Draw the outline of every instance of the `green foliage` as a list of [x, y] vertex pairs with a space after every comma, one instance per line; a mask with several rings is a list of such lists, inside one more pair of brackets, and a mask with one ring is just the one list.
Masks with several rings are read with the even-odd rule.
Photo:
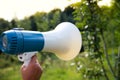
[[[117, 79], [116, 72], [115, 74], [114, 68], [114, 64], [111, 64], [113, 62], [110, 59], [110, 55], [114, 55], [114, 56], [111, 57], [114, 59], [114, 63], [115, 63], [115, 54], [117, 54], [114, 50], [116, 47], [118, 50], [119, 44], [120, 46], [118, 39], [120, 39], [118, 35], [119, 33], [116, 36], [115, 32], [116, 33], [119, 31], [116, 29], [120, 28], [116, 26], [119, 26], [120, 19], [119, 18], [119, 10], [118, 12], [119, 7], [117, 6], [115, 7], [116, 2], [112, 4], [114, 5], [110, 7], [103, 6], [103, 7], [98, 6], [97, 2], [100, 0], [81, 0], [81, 2], [79, 2], [73, 5], [74, 9], [75, 7], [76, 9], [74, 12], [75, 17], [74, 19], [76, 20], [76, 24], [82, 32], [83, 42], [84, 51], [91, 54], [87, 58], [84, 58], [85, 60], [82, 60], [80, 59], [74, 62], [78, 63], [76, 62], [82, 62], [86, 61], [86, 64], [83, 64], [82, 64], [84, 71], [83, 76], [85, 75], [91, 77], [97, 77], [93, 74], [99, 73], [101, 73], [100, 76], [94, 80], [98, 80], [100, 79], [98, 78], [103, 76], [102, 74], [104, 74], [104, 75], [107, 80], [111, 79], [108, 75], [111, 73], [108, 73], [106, 67], [111, 71], [112, 79]], [[96, 60], [100, 60], [98, 61], [99, 63], [97, 64], [93, 64]], [[110, 52], [108, 52], [108, 48], [111, 49], [112, 47], [112, 53]], [[87, 64], [90, 64], [94, 65], [91, 69], [91, 65], [87, 65], [87, 67], [84, 66]], [[107, 62], [107, 66], [103, 63], [106, 62]], [[103, 71], [102, 73], [99, 71], [100, 70], [104, 70]], [[95, 69], [96, 66], [99, 70]], [[105, 60], [105, 57], [107, 61], [103, 61]], [[102, 66], [97, 66], [97, 65], [101, 65]], [[88, 63], [87, 60], [87, 59], [88, 59]], [[87, 70], [87, 74], [86, 72]], [[89, 70], [89, 74], [88, 72]], [[95, 70], [95, 73], [94, 72]]]
[[38, 31], [47, 31], [49, 26], [48, 25], [47, 13], [43, 12], [37, 12], [34, 16], [35, 20], [37, 25]]
[[0, 19], [0, 33], [1, 33], [6, 30], [10, 29], [10, 25], [9, 22], [3, 19]]
[[65, 8], [65, 9], [61, 14], [61, 22], [65, 22], [66, 21], [70, 22], [75, 23], [74, 19], [72, 18], [74, 17], [73, 12], [76, 10], [71, 6], [73, 5], [69, 5], [69, 6]]
[[17, 24], [19, 28], [20, 28], [20, 27], [25, 29], [26, 30], [30, 30], [31, 29], [29, 17], [28, 19], [27, 17], [23, 20], [17, 21]]
[[50, 29], [54, 29], [60, 22], [61, 14], [61, 10], [59, 9], [56, 9], [52, 10], [52, 11], [48, 13], [48, 21], [49, 27]]

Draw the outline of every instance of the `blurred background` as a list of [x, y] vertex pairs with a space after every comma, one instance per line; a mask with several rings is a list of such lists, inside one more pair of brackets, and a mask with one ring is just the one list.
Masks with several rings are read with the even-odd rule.
[[[83, 43], [82, 48], [78, 56], [74, 59], [70, 61], [63, 61], [58, 59], [54, 54], [43, 52], [39, 52], [37, 55], [39, 61], [42, 66], [44, 71], [41, 80], [120, 80], [120, 26], [120, 0], [19, 0], [21, 1], [15, 0], [0, 0], [0, 34], [4, 31], [17, 27], [20, 28], [24, 28], [25, 30], [42, 31], [40, 32], [46, 31], [53, 30], [56, 26], [57, 25], [62, 22], [67, 21], [74, 23], [79, 29], [81, 31]], [[17, 59], [17, 55], [9, 55], [2, 53], [1, 52], [0, 57], [0, 80], [22, 80], [20, 70], [22, 63]]]

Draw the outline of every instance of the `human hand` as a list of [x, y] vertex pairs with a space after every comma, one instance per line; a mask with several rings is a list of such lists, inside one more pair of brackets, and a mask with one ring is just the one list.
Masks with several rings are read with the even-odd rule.
[[37, 58], [36, 54], [35, 56], [33, 56], [29, 64], [27, 65], [29, 66], [25, 66], [24, 63], [21, 67], [21, 71], [22, 77], [23, 80], [39, 80], [42, 74], [42, 69], [37, 59]]

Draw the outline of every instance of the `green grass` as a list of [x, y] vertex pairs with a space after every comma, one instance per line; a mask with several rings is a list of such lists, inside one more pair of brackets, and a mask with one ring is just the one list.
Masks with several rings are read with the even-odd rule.
[[0, 80], [22, 80], [20, 72], [20, 66], [16, 66], [14, 67], [10, 67], [2, 69], [0, 69]]
[[69, 68], [64, 67], [66, 68], [62, 67], [50, 67], [52, 68], [47, 68], [49, 69], [45, 70], [42, 76], [41, 80], [80, 80], [80, 75], [73, 69], [69, 67]]
[[[44, 64], [42, 65], [43, 69], [43, 73], [41, 79], [42, 80], [89, 80], [87, 79], [83, 79], [83, 75], [82, 75], [76, 71], [76, 70], [75, 66], [70, 66], [71, 61], [70, 63], [70, 61], [66, 62], [59, 60], [48, 60], [50, 59], [46, 60]], [[20, 71], [20, 67], [21, 65], [14, 64], [9, 67], [5, 68], [1, 68], [0, 71], [0, 80], [22, 80]], [[114, 80], [114, 79], [110, 71], [108, 66], [107, 65], [106, 59], [104, 62], [105, 69], [106, 67], [107, 74], [110, 80]], [[101, 77], [100, 80], [107, 80], [103, 77]], [[95, 79], [90, 79], [93, 80]]]
[[[45, 64], [46, 65], [42, 65], [43, 69], [43, 73], [41, 79], [42, 80], [80, 80], [80, 74], [77, 73], [75, 69], [75, 68], [70, 66], [69, 63], [65, 62], [61, 62], [59, 63], [54, 63], [50, 65], [45, 68], [43, 68], [47, 65]], [[0, 80], [22, 80], [20, 70], [20, 65], [16, 65], [16, 66], [13, 67], [13, 66], [7, 68], [1, 69], [0, 70]]]
[[10, 67], [2, 69], [0, 69], [0, 80], [23, 80], [21, 79], [20, 70], [20, 66], [16, 66], [14, 67]]

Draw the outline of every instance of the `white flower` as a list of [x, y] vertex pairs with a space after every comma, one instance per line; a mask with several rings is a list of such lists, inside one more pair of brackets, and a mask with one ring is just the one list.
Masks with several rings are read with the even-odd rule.
[[87, 52], [85, 55], [85, 57], [88, 57], [89, 56]]
[[74, 62], [69, 65], [73, 66], [75, 65], [75, 64]]
[[78, 64], [79, 65], [80, 65], [80, 61], [76, 63]]

